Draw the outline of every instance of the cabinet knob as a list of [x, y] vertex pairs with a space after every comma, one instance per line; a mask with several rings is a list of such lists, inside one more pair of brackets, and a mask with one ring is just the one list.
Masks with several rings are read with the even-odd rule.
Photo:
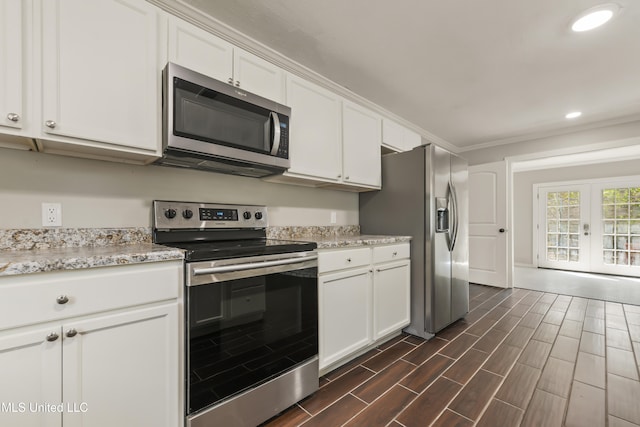
[[77, 335], [78, 331], [74, 328], [71, 329], [69, 329], [66, 333], [66, 337], [71, 338]]
[[343, 175], [339, 174], [338, 173], [337, 178], [341, 178], [341, 176]]
[[57, 333], [53, 332], [46, 336], [46, 340], [49, 342], [53, 342], [57, 340], [59, 337], [59, 335]]
[[14, 113], [8, 113], [7, 115], [7, 119], [14, 122], [18, 122], [20, 118], [20, 117], [18, 114]]
[[236, 81], [235, 84], [236, 87], [240, 87], [240, 82], [238, 81]]
[[345, 259], [348, 261], [346, 262], [350, 262], [349, 263], [353, 260], [350, 258]]
[[351, 178], [349, 176], [345, 176], [345, 179], [348, 180]]
[[50, 127], [48, 128], [54, 129], [56, 127], [57, 123], [55, 121], [51, 120], [47, 120], [46, 122], [45, 120], [45, 126]]
[[397, 254], [397, 251], [394, 251], [392, 254], [392, 256], [395, 256], [393, 257], [397, 256], [398, 252]]
[[230, 84], [233, 84], [233, 79], [231, 76], [228, 80], [229, 85]]
[[56, 302], [61, 305], [63, 305], [69, 302], [69, 298], [65, 295], [61, 295], [57, 297]]

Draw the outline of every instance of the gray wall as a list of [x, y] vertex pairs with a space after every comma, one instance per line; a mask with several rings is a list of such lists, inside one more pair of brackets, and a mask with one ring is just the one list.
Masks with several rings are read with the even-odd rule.
[[270, 225], [330, 225], [330, 211], [337, 212], [337, 225], [358, 224], [358, 194], [265, 182], [259, 179], [157, 166], [143, 166], [82, 159], [0, 148], [0, 228], [41, 228], [41, 202], [61, 202], [63, 227], [134, 227], [151, 225], [151, 203], [153, 199], [263, 204], [269, 207]]
[[564, 181], [582, 180], [640, 175], [640, 160], [625, 161], [568, 167], [521, 172], [515, 173], [513, 186], [514, 202], [513, 214], [514, 220], [514, 260], [516, 264], [525, 264], [529, 265], [533, 263], [533, 244], [532, 240], [533, 226], [533, 184], [552, 183]]

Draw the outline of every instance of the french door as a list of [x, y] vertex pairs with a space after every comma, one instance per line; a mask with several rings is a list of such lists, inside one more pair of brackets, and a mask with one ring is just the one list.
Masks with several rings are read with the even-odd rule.
[[539, 267], [584, 271], [590, 271], [591, 247], [590, 224], [590, 189], [588, 184], [580, 185], [545, 187], [539, 188], [539, 216], [542, 220], [538, 226], [539, 249], [538, 258]]
[[605, 181], [587, 184], [540, 186], [538, 192], [538, 265], [542, 267], [633, 276], [640, 276], [640, 179], [635, 180]]

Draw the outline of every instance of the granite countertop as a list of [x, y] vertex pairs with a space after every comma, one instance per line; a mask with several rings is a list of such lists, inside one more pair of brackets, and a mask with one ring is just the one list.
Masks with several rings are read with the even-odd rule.
[[345, 236], [337, 235], [336, 236], [324, 237], [304, 237], [299, 240], [310, 241], [317, 243], [317, 248], [322, 249], [341, 248], [362, 246], [375, 245], [393, 244], [397, 243], [410, 242], [411, 237], [409, 236], [370, 235], [349, 235]]
[[[184, 259], [184, 255], [182, 250], [151, 243], [151, 230], [147, 228], [112, 229], [14, 229], [0, 230], [0, 276], [6, 276], [55, 271], [83, 269], [88, 268]], [[361, 235], [359, 226], [319, 226], [271, 227], [267, 229], [267, 238], [293, 240], [316, 242], [318, 249], [324, 249], [391, 244], [411, 241], [410, 236]]]
[[4, 276], [63, 270], [71, 270], [159, 261], [180, 260], [184, 258], [182, 250], [167, 247], [150, 243], [139, 243], [135, 244], [128, 244], [105, 246], [81, 247], [68, 247], [30, 250], [0, 251], [0, 276]]

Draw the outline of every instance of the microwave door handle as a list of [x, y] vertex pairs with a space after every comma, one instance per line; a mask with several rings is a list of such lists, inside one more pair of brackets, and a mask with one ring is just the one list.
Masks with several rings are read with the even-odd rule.
[[278, 114], [274, 112], [270, 112], [270, 120], [273, 124], [274, 128], [274, 134], [272, 144], [272, 148], [270, 153], [273, 157], [277, 155], [280, 144], [280, 138], [281, 134], [280, 123]]

